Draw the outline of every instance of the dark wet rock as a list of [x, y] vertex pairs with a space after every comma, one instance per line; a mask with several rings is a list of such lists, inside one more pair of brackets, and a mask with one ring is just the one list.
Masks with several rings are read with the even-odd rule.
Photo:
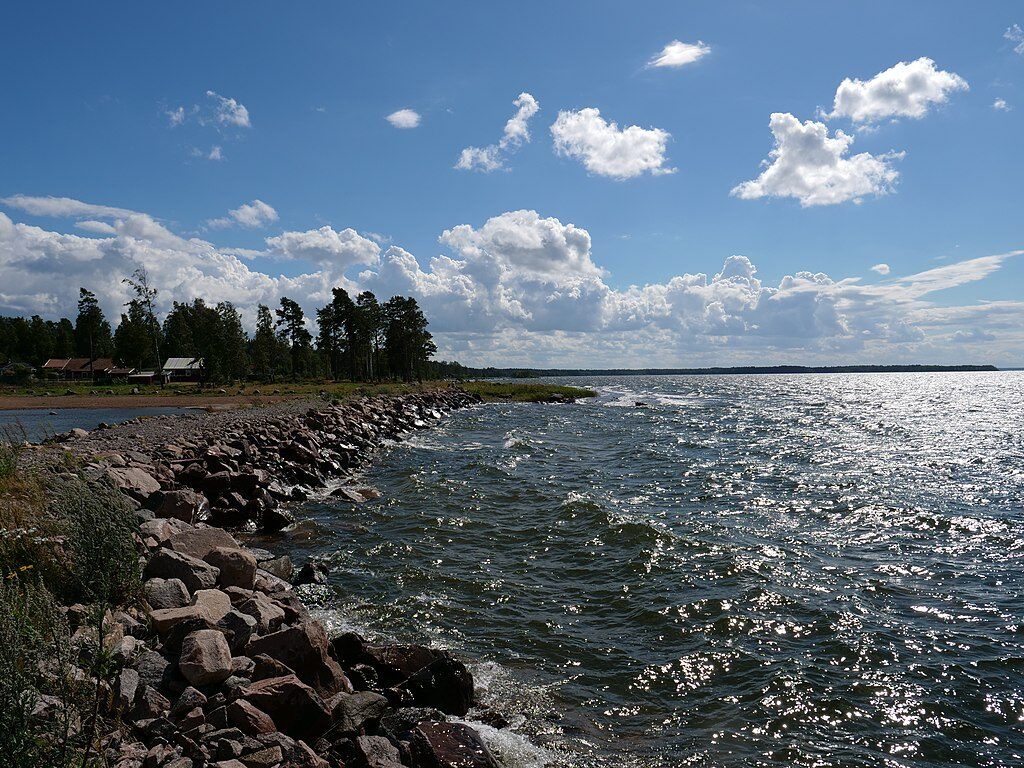
[[275, 508], [264, 510], [259, 518], [259, 524], [260, 530], [266, 533], [274, 533], [282, 530], [295, 522], [294, 518], [291, 514], [284, 510]]
[[255, 618], [238, 610], [230, 609], [217, 623], [218, 628], [222, 630], [226, 636], [232, 653], [236, 655], [243, 653], [247, 644], [256, 630], [257, 622]]
[[269, 715], [282, 732], [308, 742], [322, 735], [331, 725], [330, 713], [323, 699], [309, 686], [305, 684], [294, 674], [255, 682], [240, 690], [241, 697]]
[[327, 582], [327, 567], [320, 563], [306, 562], [292, 578], [293, 585], [298, 586], [308, 584], [323, 584]]
[[250, 640], [245, 654], [253, 658], [264, 654], [281, 662], [293, 670], [300, 680], [314, 688], [320, 695], [329, 697], [341, 692], [351, 692], [351, 685], [340, 666], [328, 653], [328, 640], [322, 625], [317, 622], [310, 622], [286, 629]]
[[463, 723], [441, 722], [426, 722], [418, 725], [411, 733], [410, 748], [415, 768], [500, 768], [496, 760], [473, 729]]
[[259, 568], [271, 574], [284, 581], [291, 581], [294, 572], [294, 568], [291, 559], [287, 556], [283, 556], [259, 562]]
[[419, 707], [408, 707], [397, 709], [391, 709], [384, 714], [380, 721], [381, 727], [401, 738], [408, 740], [408, 735], [422, 722], [444, 722], [446, 718], [445, 714], [435, 709]]
[[433, 707], [449, 714], [464, 716], [474, 704], [474, 685], [472, 676], [464, 664], [447, 653], [441, 652], [441, 656], [409, 677], [401, 686], [410, 692], [418, 706]]

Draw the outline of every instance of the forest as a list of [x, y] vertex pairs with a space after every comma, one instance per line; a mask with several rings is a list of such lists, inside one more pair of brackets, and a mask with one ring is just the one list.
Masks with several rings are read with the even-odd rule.
[[203, 382], [302, 380], [409, 381], [457, 376], [461, 365], [433, 360], [436, 349], [425, 315], [413, 297], [395, 296], [382, 303], [368, 290], [353, 297], [343, 288], [333, 288], [331, 302], [316, 310], [312, 325], [298, 302], [283, 296], [275, 309], [259, 304], [253, 334], [248, 334], [239, 310], [228, 300], [212, 304], [200, 297], [187, 302], [175, 301], [161, 321], [156, 310], [157, 291], [141, 269], [125, 280], [135, 296], [127, 302], [116, 326], [106, 317], [94, 293], [82, 287], [75, 319], [46, 320], [37, 315], [29, 318], [0, 316], [0, 364], [7, 364], [8, 375], [25, 376], [51, 358], [112, 358], [120, 365], [138, 370], [158, 371], [167, 358], [202, 358], [201, 378]]

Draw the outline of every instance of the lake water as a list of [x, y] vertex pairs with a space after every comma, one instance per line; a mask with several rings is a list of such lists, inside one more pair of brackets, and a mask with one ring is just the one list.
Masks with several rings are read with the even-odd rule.
[[487, 405], [457, 413], [437, 427], [387, 451], [366, 478], [385, 495], [369, 504], [309, 503], [301, 511], [306, 520], [283, 547], [300, 560], [316, 555], [330, 566], [330, 584], [306, 589], [333, 628], [354, 628], [372, 637], [436, 643], [471, 659], [483, 699], [514, 723], [510, 733], [485, 732], [508, 766], [997, 766], [1024, 765], [1024, 374], [1019, 373], [612, 378], [575, 380], [601, 390], [599, 399], [572, 405]]
[[34, 409], [0, 410], [0, 437], [8, 436], [20, 440], [22, 436], [32, 442], [37, 442], [57, 434], [66, 432], [74, 428], [93, 429], [101, 423], [116, 424], [141, 416], [151, 416], [182, 413], [184, 409], [173, 407], [142, 407], [138, 408], [108, 408], [90, 409], [68, 408], [52, 409], [53, 413], [46, 409]]

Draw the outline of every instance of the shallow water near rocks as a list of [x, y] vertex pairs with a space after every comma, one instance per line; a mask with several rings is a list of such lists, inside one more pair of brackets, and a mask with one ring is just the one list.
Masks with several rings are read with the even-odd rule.
[[483, 700], [512, 720], [511, 732], [483, 732], [506, 766], [1017, 766], [1024, 760], [1024, 373], [592, 378], [572, 381], [600, 389], [600, 398], [572, 405], [487, 405], [461, 411], [383, 453], [366, 478], [384, 497], [358, 506], [331, 499], [309, 503], [298, 512], [316, 525], [319, 533], [274, 545], [300, 559], [316, 555], [330, 566], [329, 585], [303, 588], [329, 623], [374, 637], [439, 644], [471, 659]]

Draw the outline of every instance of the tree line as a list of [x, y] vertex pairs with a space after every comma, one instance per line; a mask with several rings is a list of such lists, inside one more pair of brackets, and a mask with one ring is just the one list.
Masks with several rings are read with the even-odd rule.
[[462, 368], [458, 364], [431, 360], [436, 350], [425, 315], [414, 298], [397, 295], [381, 303], [373, 293], [366, 290], [353, 298], [344, 288], [333, 288], [331, 302], [315, 311], [316, 336], [310, 330], [305, 313], [296, 301], [282, 296], [278, 307], [258, 306], [254, 334], [248, 335], [237, 307], [225, 300], [212, 305], [200, 297], [188, 302], [175, 302], [161, 323], [154, 308], [157, 292], [142, 269], [123, 281], [131, 287], [135, 296], [127, 302], [115, 330], [91, 291], [80, 288], [76, 319], [45, 320], [40, 317], [0, 317], [0, 360], [38, 367], [51, 358], [112, 358], [125, 368], [158, 371], [167, 357], [202, 358], [202, 379], [211, 383], [250, 379], [265, 381], [323, 379], [364, 381], [413, 380], [451, 376]]

